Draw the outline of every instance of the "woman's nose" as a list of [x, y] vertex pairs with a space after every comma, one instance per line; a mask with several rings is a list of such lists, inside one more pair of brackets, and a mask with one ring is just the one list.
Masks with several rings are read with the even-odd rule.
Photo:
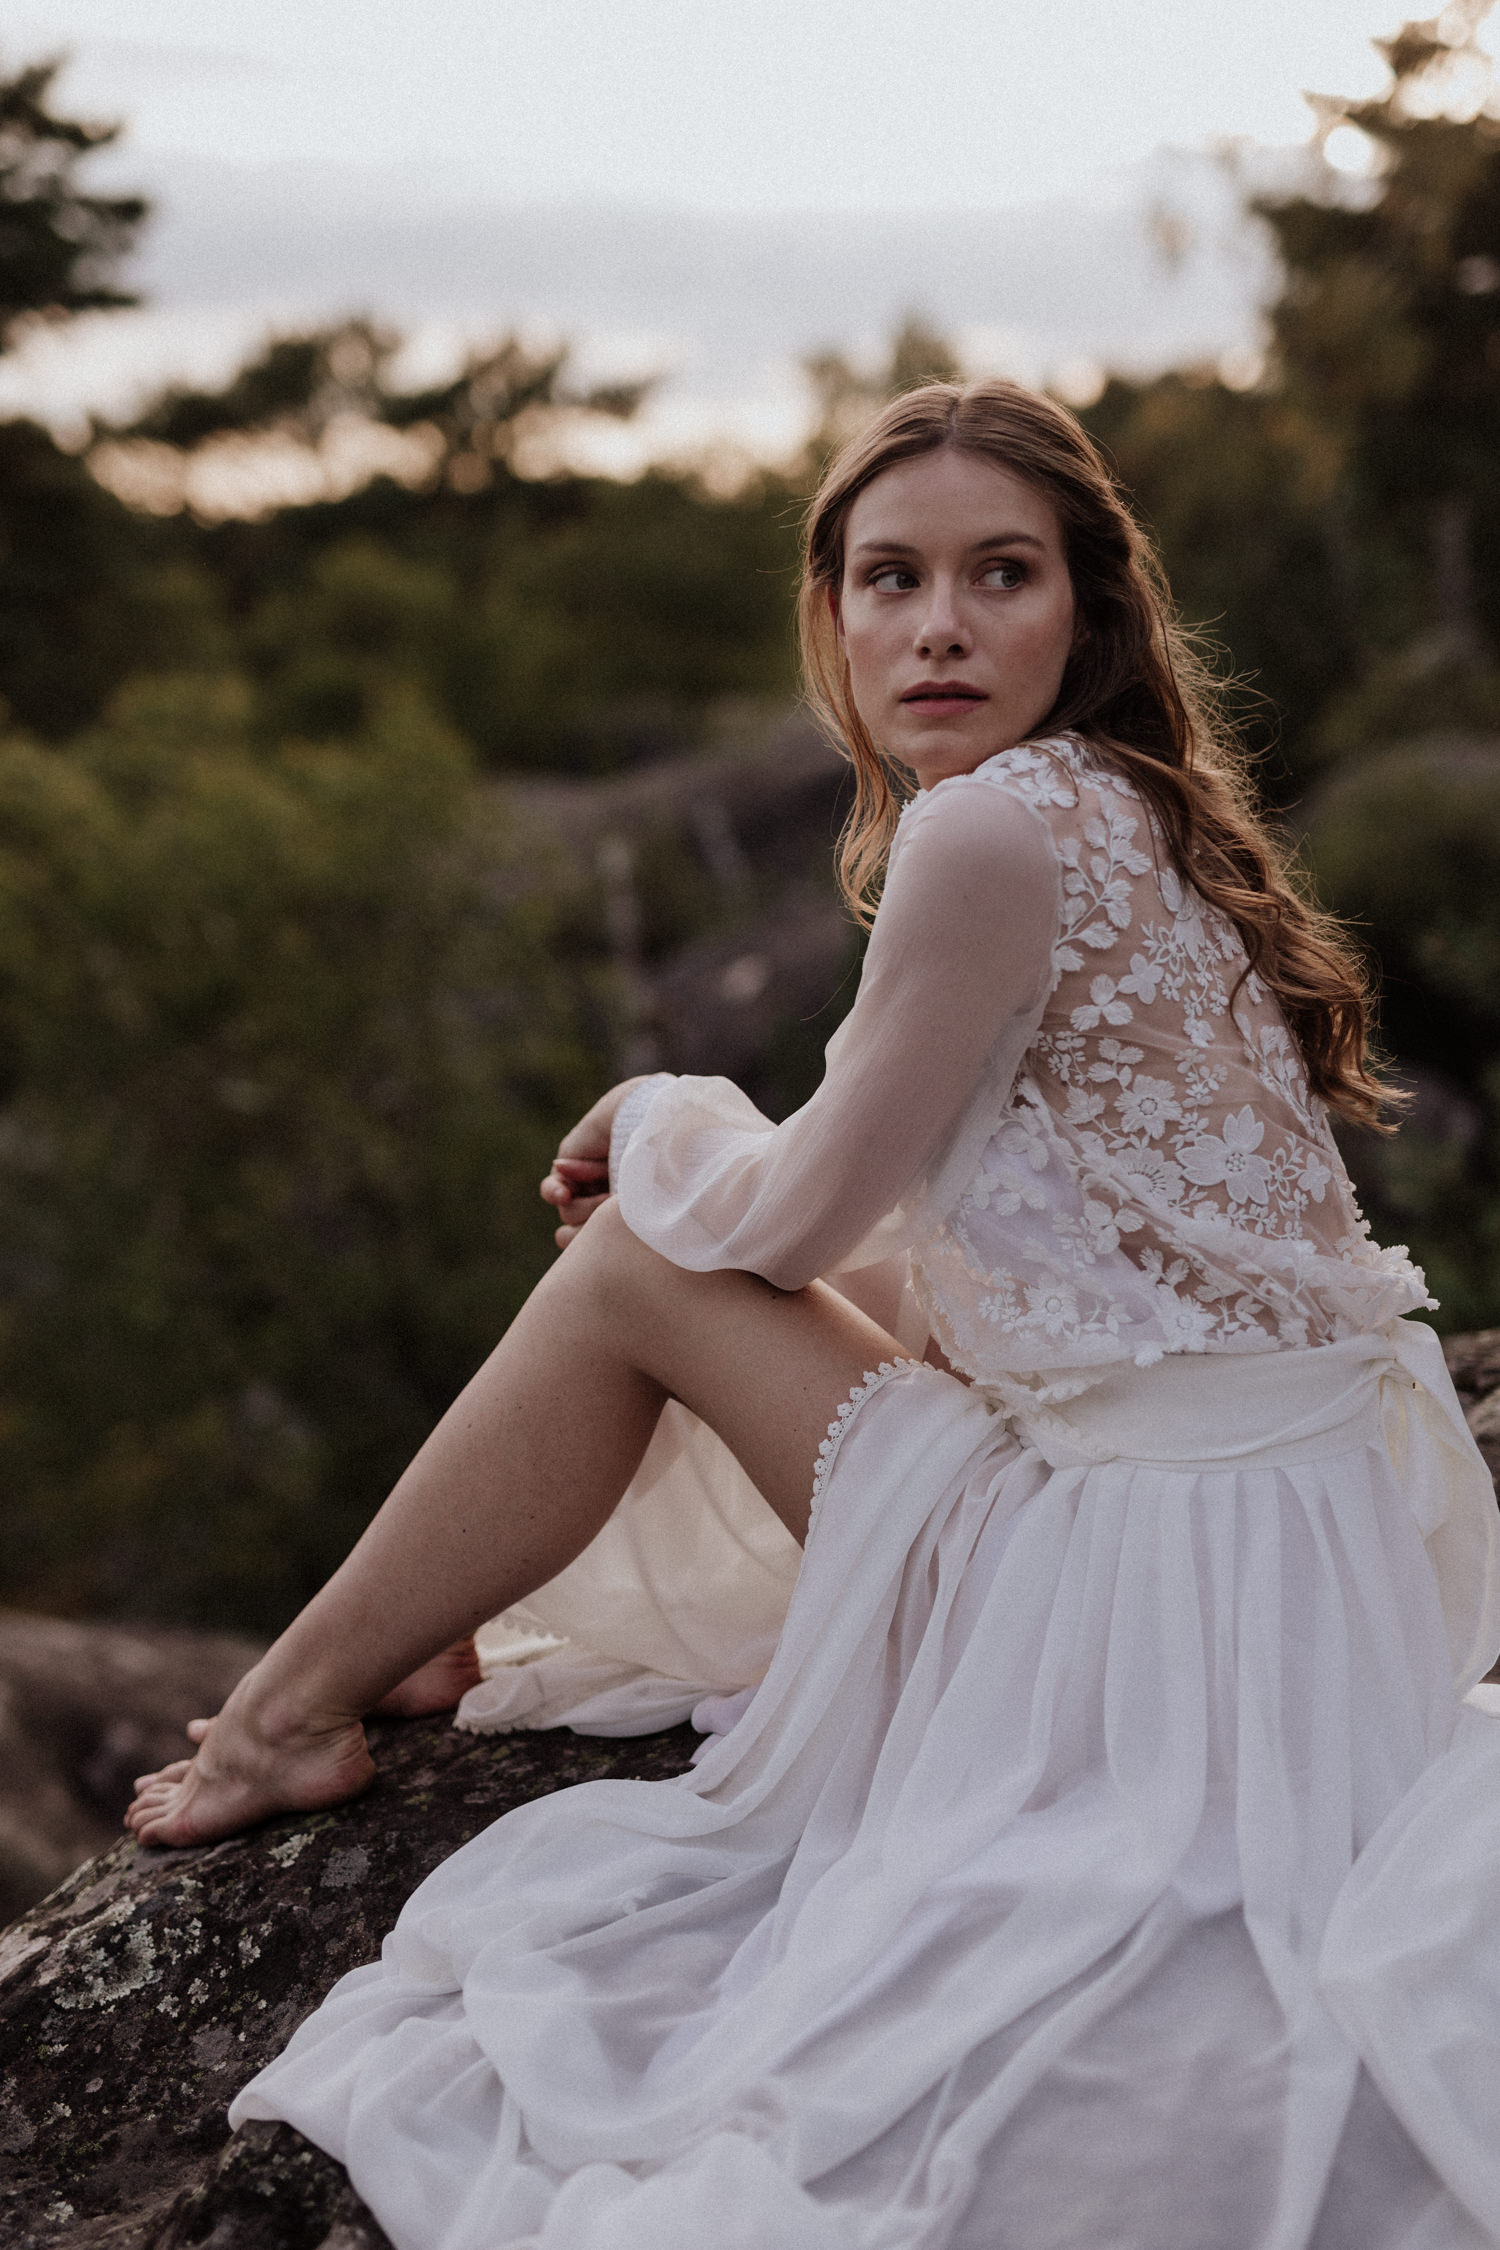
[[919, 654], [926, 658], [965, 654], [968, 650], [969, 640], [950, 588], [934, 583], [918, 625], [916, 645]]

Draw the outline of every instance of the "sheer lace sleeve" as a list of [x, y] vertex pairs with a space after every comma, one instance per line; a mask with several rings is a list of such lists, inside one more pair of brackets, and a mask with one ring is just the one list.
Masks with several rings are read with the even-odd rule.
[[1050, 830], [1020, 798], [974, 777], [955, 777], [918, 799], [902, 820], [853, 1010], [829, 1045], [827, 1074], [810, 1103], [775, 1127], [727, 1079], [683, 1077], [656, 1088], [618, 1163], [622, 1215], [635, 1233], [682, 1267], [750, 1269], [783, 1288], [798, 1288], [820, 1274], [872, 1264], [903, 1248], [945, 1213], [962, 1191], [1040, 1019], [1050, 989], [1052, 948], [1060, 925], [1060, 871]]

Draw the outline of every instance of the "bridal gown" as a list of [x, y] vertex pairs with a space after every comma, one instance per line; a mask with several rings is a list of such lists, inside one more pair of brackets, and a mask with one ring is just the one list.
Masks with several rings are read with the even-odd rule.
[[813, 1101], [775, 1128], [724, 1080], [655, 1079], [634, 1093], [617, 1131], [617, 1191], [629, 1226], [684, 1268], [745, 1267], [781, 1286], [900, 1284], [957, 1375], [892, 1354], [832, 1416], [800, 1571], [763, 1504], [680, 1413], [590, 1556], [527, 1607], [549, 1653], [488, 1683], [490, 1721], [569, 1704], [541, 1667], [581, 1660], [573, 1720], [648, 1724], [709, 1688], [744, 1691], [694, 1771], [671, 1783], [596, 1782], [514, 1810], [440, 1867], [409, 1901], [379, 1960], [346, 1976], [231, 2113], [287, 2119], [340, 2159], [400, 2250], [1475, 2250], [1500, 2238], [1500, 1724], [1464, 1699], [1500, 1649], [1495, 1502], [1429, 1328], [1403, 1317], [1429, 1301], [1406, 1255], [1372, 1245], [1282, 1019], [1229, 926], [1175, 875], [1138, 792], [1087, 744], [1064, 737], [1022, 745], [924, 792], [903, 815], [858, 994]]

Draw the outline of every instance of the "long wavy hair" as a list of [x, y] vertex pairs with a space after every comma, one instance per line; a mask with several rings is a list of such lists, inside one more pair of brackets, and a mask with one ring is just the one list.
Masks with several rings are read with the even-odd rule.
[[838, 847], [840, 887], [859, 921], [869, 923], [905, 789], [856, 708], [836, 620], [849, 512], [860, 492], [892, 465], [947, 447], [972, 455], [1026, 480], [1052, 504], [1061, 525], [1079, 625], [1056, 700], [1033, 734], [1068, 732], [1084, 738], [1136, 784], [1153, 812], [1177, 871], [1239, 929], [1250, 968], [1274, 994], [1302, 1054], [1312, 1089], [1332, 1110], [1359, 1124], [1377, 1124], [1392, 1096], [1374, 1073], [1368, 1053], [1372, 1003], [1363, 963], [1340, 926], [1312, 903], [1256, 809], [1243, 749], [1215, 682], [1174, 615], [1161, 564], [1102, 456], [1076, 418], [1057, 402], [1004, 380], [931, 384], [898, 397], [833, 458], [807, 511], [798, 621], [808, 702], [854, 768], [855, 798]]

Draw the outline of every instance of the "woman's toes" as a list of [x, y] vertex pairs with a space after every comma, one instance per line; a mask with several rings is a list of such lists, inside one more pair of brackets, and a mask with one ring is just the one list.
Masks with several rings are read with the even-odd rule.
[[141, 1779], [125, 1822], [140, 1844], [149, 1847], [198, 1845], [240, 1832], [277, 1813], [290, 1810], [314, 1810], [356, 1794], [373, 1780], [374, 1768], [358, 1721], [344, 1721], [304, 1732], [300, 1738], [270, 1744], [230, 1718], [204, 1723], [204, 1745], [196, 1759], [180, 1761]]
[[133, 1786], [138, 1794], [156, 1784], [168, 1785], [181, 1780], [188, 1770], [192, 1760], [184, 1759], [172, 1763], [162, 1769], [135, 1778]]

